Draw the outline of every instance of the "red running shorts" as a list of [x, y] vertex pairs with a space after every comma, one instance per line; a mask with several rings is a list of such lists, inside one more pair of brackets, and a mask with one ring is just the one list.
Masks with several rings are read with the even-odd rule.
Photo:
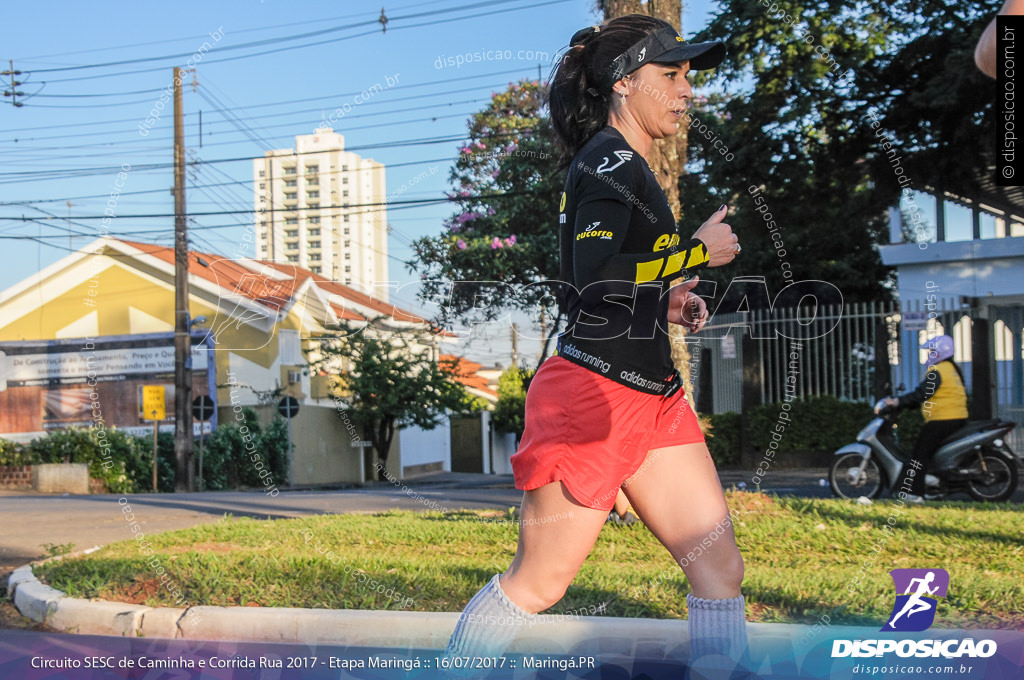
[[618, 490], [641, 466], [650, 450], [705, 441], [695, 415], [682, 389], [667, 398], [634, 390], [556, 355], [544, 362], [530, 383], [525, 406], [525, 430], [517, 452], [510, 458], [517, 490], [532, 490], [558, 480], [563, 482], [574, 499], [585, 506], [608, 511], [614, 506]]

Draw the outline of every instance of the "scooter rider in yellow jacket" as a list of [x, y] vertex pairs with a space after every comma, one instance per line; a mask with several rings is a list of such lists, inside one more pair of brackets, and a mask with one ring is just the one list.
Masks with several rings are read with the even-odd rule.
[[925, 492], [925, 476], [932, 458], [939, 447], [940, 442], [966, 424], [968, 417], [966, 389], [961, 371], [953, 360], [954, 348], [953, 339], [948, 335], [941, 335], [926, 341], [920, 348], [929, 351], [927, 363], [928, 371], [916, 389], [897, 398], [889, 397], [885, 400], [886, 406], [911, 407], [920, 405], [925, 423], [916, 442], [911, 463], [906, 466], [900, 489], [910, 488], [907, 497], [908, 502], [921, 503]]

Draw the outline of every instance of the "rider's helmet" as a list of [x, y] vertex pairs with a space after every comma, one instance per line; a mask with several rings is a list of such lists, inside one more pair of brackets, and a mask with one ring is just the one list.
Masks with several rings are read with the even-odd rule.
[[951, 336], [947, 335], [941, 335], [928, 340], [920, 346], [920, 349], [928, 351], [928, 358], [926, 362], [926, 366], [931, 366], [945, 360], [953, 358], [954, 352], [954, 342]]

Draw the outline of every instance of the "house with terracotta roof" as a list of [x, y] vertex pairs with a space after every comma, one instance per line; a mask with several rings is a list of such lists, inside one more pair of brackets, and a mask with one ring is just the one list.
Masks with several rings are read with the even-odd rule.
[[[142, 385], [164, 384], [173, 391], [174, 248], [101, 237], [0, 294], [0, 437], [24, 440], [67, 425], [89, 425], [99, 405], [105, 424], [153, 432], [140, 409]], [[311, 376], [304, 351], [309, 340], [341, 321], [363, 323], [373, 320], [377, 329], [398, 331], [428, 323], [416, 314], [294, 265], [189, 251], [189, 313], [192, 324], [193, 394], [209, 394], [218, 405], [210, 427], [235, 417], [235, 407], [252, 407], [266, 419], [275, 414], [275, 399], [285, 395], [297, 398], [301, 407], [292, 422], [294, 453], [291, 482], [297, 485], [363, 481], [374, 476], [369, 452], [345, 416], [345, 403], [329, 394], [328, 376]], [[416, 443], [416, 433], [401, 433], [388, 456], [389, 470], [400, 475], [405, 468], [450, 469], [450, 452], [436, 445], [403, 457], [403, 443]], [[440, 344], [455, 337], [441, 330], [436, 336]], [[438, 345], [414, 349], [440, 355]], [[160, 430], [173, 429], [173, 422], [163, 421]], [[485, 395], [486, 385], [472, 388]]]
[[482, 364], [458, 356], [442, 354], [440, 358], [444, 360], [456, 362], [457, 379], [466, 389], [469, 393], [486, 401], [493, 405], [498, 401], [498, 394], [495, 388], [496, 380], [484, 368]]

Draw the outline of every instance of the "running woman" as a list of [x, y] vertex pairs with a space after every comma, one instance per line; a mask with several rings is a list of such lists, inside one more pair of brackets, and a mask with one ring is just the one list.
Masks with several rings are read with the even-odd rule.
[[669, 289], [669, 283], [699, 267], [726, 265], [741, 249], [725, 218], [725, 205], [687, 239], [682, 239], [667, 201], [646, 159], [654, 140], [675, 134], [693, 93], [686, 77], [689, 71], [716, 67], [725, 56], [722, 42], [686, 44], [669, 23], [643, 15], [630, 15], [578, 31], [552, 75], [548, 104], [554, 131], [569, 170], [559, 214], [561, 281], [569, 283], [560, 301], [569, 319], [555, 355], [543, 363], [531, 383], [526, 402], [526, 427], [518, 452], [511, 458], [516, 486], [524, 490], [518, 547], [510, 568], [493, 579], [468, 602], [445, 651], [449, 657], [502, 655], [519, 631], [562, 598], [594, 544], [621, 487], [640, 518], [684, 570], [692, 591], [687, 597], [692, 658], [720, 653], [735, 659], [746, 649], [744, 599], [740, 591], [744, 571], [719, 478], [670, 356], [669, 321], [698, 331], [708, 316], [704, 302], [690, 291], [697, 278]]

